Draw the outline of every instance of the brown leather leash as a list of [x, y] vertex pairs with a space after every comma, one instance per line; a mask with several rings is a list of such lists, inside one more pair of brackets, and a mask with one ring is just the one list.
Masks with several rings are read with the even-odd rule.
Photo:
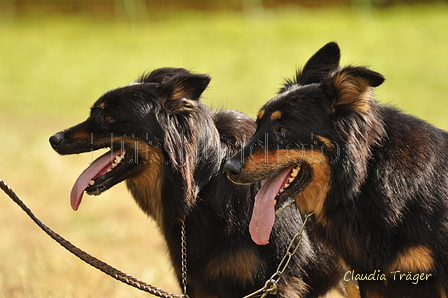
[[78, 248], [48, 227], [36, 217], [28, 207], [24, 204], [10, 187], [0, 178], [0, 188], [17, 204], [18, 204], [25, 213], [47, 234], [62, 246], [70, 252], [88, 264], [92, 266], [117, 280], [153, 295], [164, 298], [180, 298], [185, 296], [178, 296], [167, 292], [133, 277], [119, 270], [96, 258]]

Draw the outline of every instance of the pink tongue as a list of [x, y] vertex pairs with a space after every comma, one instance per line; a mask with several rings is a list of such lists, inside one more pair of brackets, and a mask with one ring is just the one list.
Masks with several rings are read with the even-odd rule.
[[288, 177], [292, 167], [291, 167], [266, 180], [264, 184], [255, 197], [255, 202], [252, 216], [249, 228], [252, 240], [259, 245], [265, 245], [269, 243], [270, 236], [275, 219], [275, 198], [280, 190], [286, 182], [285, 182]]
[[112, 166], [111, 165], [116, 156], [122, 155], [122, 149], [114, 152], [108, 152], [104, 154], [98, 158], [87, 168], [83, 171], [77, 179], [72, 188], [70, 196], [70, 200], [72, 209], [76, 211], [81, 203], [84, 191], [88, 186], [90, 181], [106, 173], [107, 169]]

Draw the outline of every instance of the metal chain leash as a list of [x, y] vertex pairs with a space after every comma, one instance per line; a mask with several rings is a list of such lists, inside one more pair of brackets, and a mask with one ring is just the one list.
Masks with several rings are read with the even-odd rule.
[[181, 297], [188, 298], [189, 298], [188, 294], [187, 293], [187, 286], [188, 282], [187, 275], [188, 277], [187, 270], [187, 246], [186, 233], [185, 218], [184, 220], [180, 220], [181, 224], [181, 274], [183, 290]]
[[122, 272], [115, 268], [83, 251], [75, 246], [41, 222], [32, 212], [18, 197], [15, 193], [4, 181], [0, 179], [0, 187], [14, 202], [20, 206], [23, 211], [47, 234], [70, 252], [85, 262], [117, 280], [153, 295], [164, 298], [181, 298], [179, 296], [169, 293], [161, 289], [146, 283], [127, 274]]
[[248, 295], [243, 297], [244, 298], [259, 297], [263, 298], [270, 294], [275, 295], [277, 292], [278, 283], [289, 264], [292, 257], [294, 256], [301, 244], [303, 237], [302, 235], [309, 218], [314, 214], [313, 213], [306, 214], [301, 228], [299, 232], [294, 236], [290, 242], [286, 252], [278, 267], [276, 272], [266, 282], [264, 286], [260, 289]]

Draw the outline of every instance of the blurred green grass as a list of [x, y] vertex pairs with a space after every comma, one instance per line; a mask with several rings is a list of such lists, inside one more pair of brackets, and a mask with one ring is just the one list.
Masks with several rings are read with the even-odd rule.
[[[44, 222], [77, 245], [130, 274], [173, 292], [179, 293], [166, 257], [164, 245], [152, 222], [141, 213], [122, 184], [97, 198], [85, 197], [79, 212], [71, 212], [68, 197], [72, 183], [93, 157], [89, 154], [62, 157], [53, 152], [48, 143], [48, 137], [55, 132], [84, 120], [92, 103], [105, 91], [131, 82], [143, 72], [166, 66], [184, 67], [196, 72], [210, 74], [213, 80], [205, 93], [206, 101], [211, 107], [243, 110], [254, 117], [261, 105], [274, 95], [285, 77], [289, 77], [318, 49], [329, 41], [337, 41], [341, 47], [343, 64], [351, 63], [367, 65], [386, 76], [386, 82], [376, 90], [379, 101], [397, 106], [442, 128], [448, 129], [447, 105], [448, 101], [448, 5], [442, 5], [397, 7], [370, 13], [341, 8], [310, 10], [291, 7], [266, 11], [261, 15], [244, 15], [234, 12], [199, 12], [189, 11], [170, 13], [159, 19], [137, 24], [85, 16], [51, 15], [36, 15], [18, 19], [13, 24], [0, 23], [0, 178], [5, 180]], [[2, 195], [0, 213], [0, 297], [145, 297], [143, 293], [119, 283], [83, 264], [44, 235], [6, 196]]]

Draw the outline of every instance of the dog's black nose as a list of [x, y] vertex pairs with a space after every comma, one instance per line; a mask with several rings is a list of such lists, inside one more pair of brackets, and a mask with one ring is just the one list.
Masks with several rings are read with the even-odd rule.
[[239, 161], [235, 161], [231, 159], [224, 165], [224, 170], [227, 174], [229, 178], [233, 180], [232, 178], [238, 177], [241, 173], [243, 169], [244, 165], [240, 162]]
[[60, 132], [53, 135], [49, 138], [49, 141], [52, 147], [54, 148], [61, 144], [61, 143], [64, 138], [64, 134], [61, 132]]

